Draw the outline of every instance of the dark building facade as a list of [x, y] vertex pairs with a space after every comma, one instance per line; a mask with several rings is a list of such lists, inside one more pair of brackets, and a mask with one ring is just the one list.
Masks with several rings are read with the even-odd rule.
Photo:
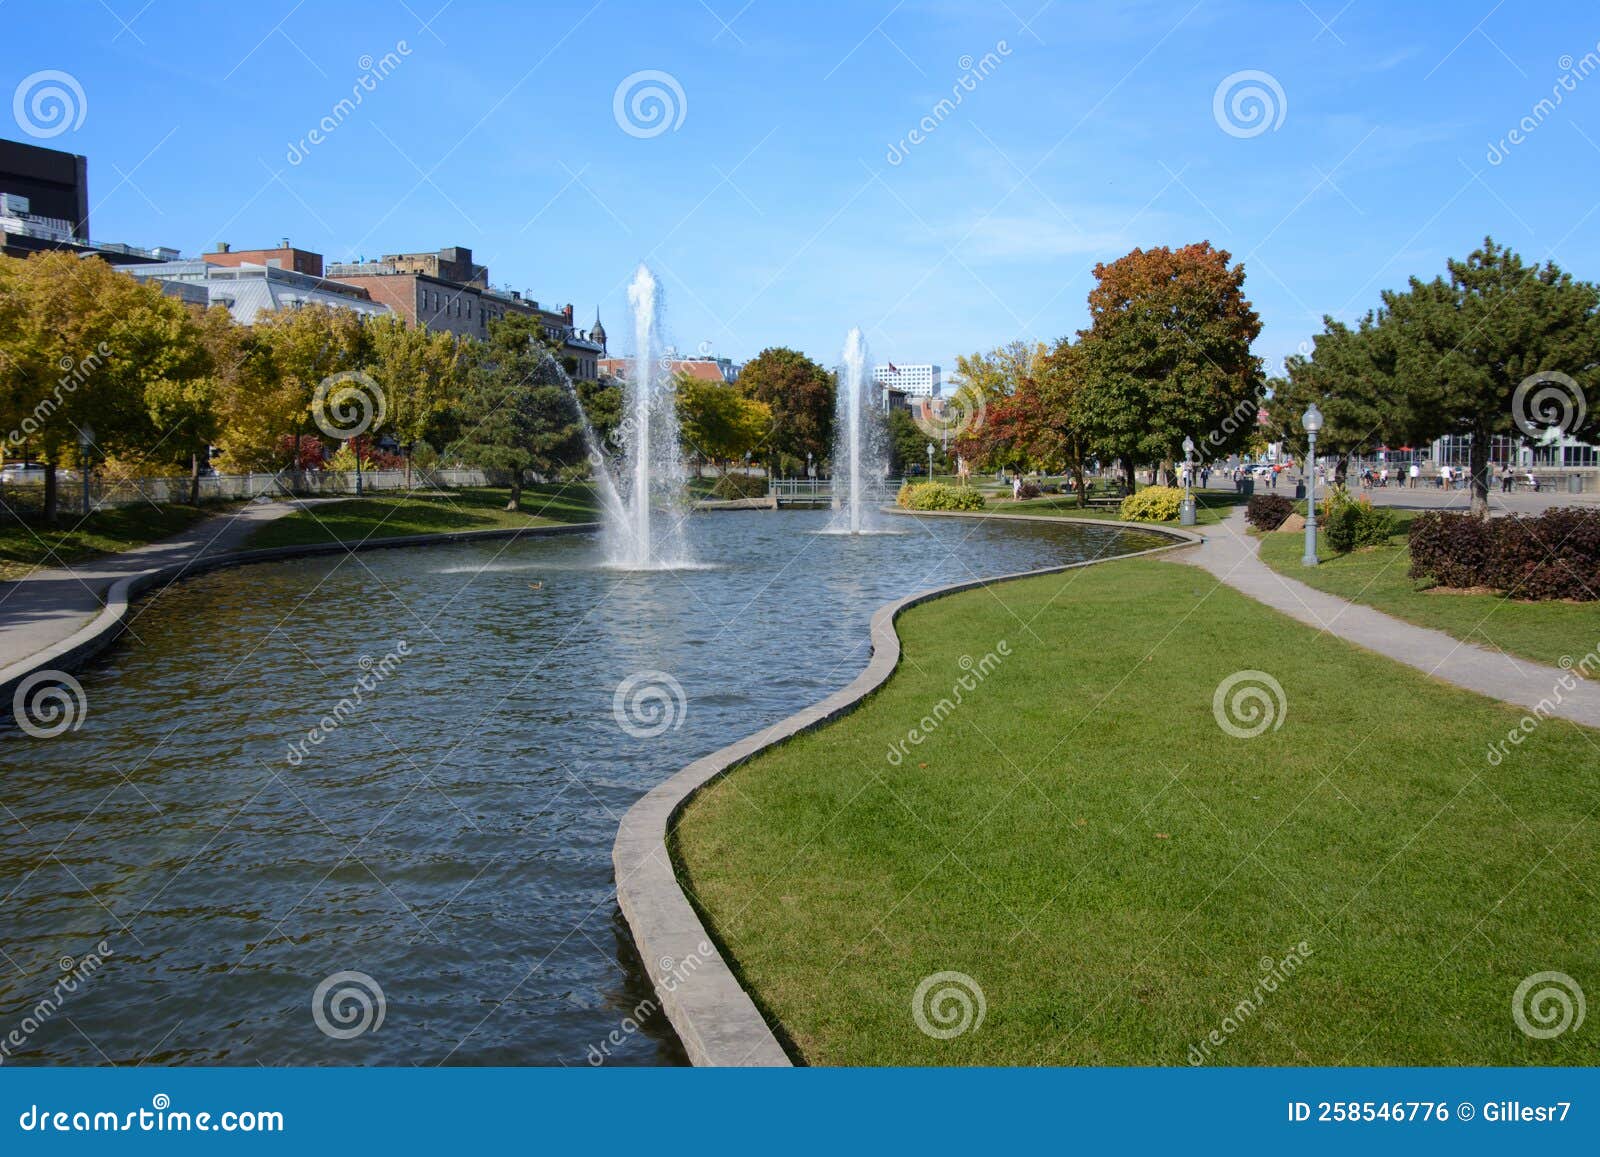
[[13, 141], [0, 139], [0, 193], [26, 198], [28, 205], [27, 212], [40, 217], [68, 222], [75, 238], [87, 241], [90, 237], [87, 168], [87, 157]]

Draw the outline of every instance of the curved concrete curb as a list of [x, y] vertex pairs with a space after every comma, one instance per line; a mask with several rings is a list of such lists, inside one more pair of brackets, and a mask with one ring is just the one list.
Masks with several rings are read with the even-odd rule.
[[888, 680], [898, 664], [901, 645], [893, 624], [904, 611], [941, 596], [998, 583], [1080, 569], [1100, 562], [1164, 553], [1202, 543], [1197, 533], [1142, 524], [1028, 515], [987, 515], [940, 512], [943, 517], [995, 517], [1053, 524], [1070, 521], [1095, 526], [1143, 530], [1176, 538], [1178, 542], [1137, 552], [986, 579], [971, 580], [919, 592], [880, 607], [870, 620], [871, 656], [868, 666], [847, 687], [803, 710], [688, 765], [638, 800], [623, 817], [613, 848], [618, 902], [657, 994], [692, 1063], [698, 1066], [788, 1066], [792, 1063], [748, 993], [740, 985], [679, 884], [666, 843], [672, 820], [702, 787], [762, 751], [849, 712]]
[[[8, 703], [23, 679], [39, 670], [74, 671], [112, 643], [122, 631], [132, 601], [143, 591], [221, 568], [325, 554], [492, 539], [536, 537], [589, 532], [599, 528], [598, 522], [543, 526], [505, 528], [371, 539], [353, 543], [335, 542], [221, 552], [128, 575], [114, 582], [107, 592], [104, 607], [96, 617], [72, 635], [0, 670], [0, 706]], [[0, 708], [8, 716], [10, 708]]]

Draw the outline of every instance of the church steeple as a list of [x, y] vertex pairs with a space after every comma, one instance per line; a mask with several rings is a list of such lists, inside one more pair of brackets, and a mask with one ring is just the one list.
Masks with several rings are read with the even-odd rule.
[[606, 332], [601, 322], [599, 312], [597, 306], [596, 313], [596, 320], [590, 331], [591, 340], [599, 343], [602, 348], [602, 355], [606, 354]]

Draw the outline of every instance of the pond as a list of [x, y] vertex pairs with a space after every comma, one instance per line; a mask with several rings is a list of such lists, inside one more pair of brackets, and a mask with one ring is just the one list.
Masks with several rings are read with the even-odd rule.
[[684, 1055], [662, 1013], [632, 1018], [651, 994], [616, 906], [609, 853], [619, 818], [640, 795], [690, 761], [845, 686], [868, 662], [867, 621], [881, 603], [930, 586], [1137, 550], [1167, 541], [1143, 532], [1080, 525], [925, 518], [896, 520], [897, 535], [827, 536], [825, 511], [700, 514], [689, 520], [689, 543], [702, 569], [636, 575], [603, 569], [592, 535], [390, 550], [245, 567], [204, 575], [137, 606], [131, 632], [81, 676], [89, 707], [81, 729], [52, 739], [0, 735], [5, 834], [0, 846], [0, 1035], [8, 1063], [587, 1065], [604, 1052], [608, 1064], [682, 1064]]

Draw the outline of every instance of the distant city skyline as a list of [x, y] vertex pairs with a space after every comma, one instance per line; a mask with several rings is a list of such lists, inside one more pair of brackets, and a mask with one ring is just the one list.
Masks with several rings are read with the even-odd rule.
[[95, 236], [199, 256], [219, 242], [252, 249], [287, 239], [334, 262], [460, 245], [542, 303], [610, 319], [612, 353], [632, 349], [623, 287], [641, 258], [660, 274], [669, 342], [745, 362], [767, 345], [791, 345], [832, 366], [851, 324], [863, 326], [875, 361], [939, 364], [1019, 338], [1052, 341], [1085, 325], [1092, 266], [1138, 247], [1209, 239], [1245, 262], [1269, 372], [1319, 329], [1323, 312], [1353, 320], [1411, 275], [1430, 278], [1490, 234], [1524, 254], [1594, 278], [1600, 223], [1592, 197], [1600, 171], [1600, 36], [1584, 11], [1428, 4], [1157, 3], [1112, 9], [933, 3], [825, 4], [801, 12], [763, 0], [666, 8], [613, 0], [557, 13], [398, 4], [329, 11], [283, 1], [226, 11], [195, 5], [85, 6], [65, 36], [59, 5], [12, 0], [7, 30], [29, 50], [0, 75], [12, 99], [0, 136], [88, 156]]

